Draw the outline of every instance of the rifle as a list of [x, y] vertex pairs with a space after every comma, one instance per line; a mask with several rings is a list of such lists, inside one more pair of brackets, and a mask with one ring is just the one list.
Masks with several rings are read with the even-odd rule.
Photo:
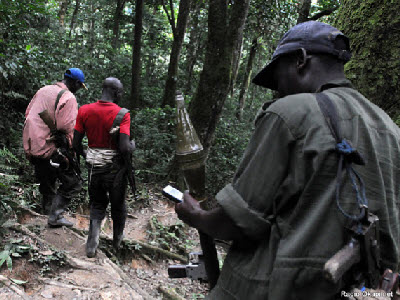
[[39, 116], [48, 127], [50, 130], [50, 138], [46, 141], [54, 142], [57, 148], [57, 152], [61, 159], [61, 163], [55, 163], [50, 160], [50, 162], [54, 167], [58, 167], [63, 164], [65, 165], [65, 169], [71, 168], [77, 177], [82, 181], [81, 173], [79, 163], [76, 158], [70, 150], [69, 143], [64, 133], [58, 130], [47, 109], [39, 113]]
[[[117, 146], [119, 143], [120, 125], [125, 114], [129, 112], [129, 110], [125, 108], [121, 108], [119, 112], [117, 114], [114, 120], [110, 130], [109, 132], [112, 139], [115, 143]], [[134, 171], [135, 171], [132, 165], [132, 153], [131, 155], [130, 153], [129, 158], [124, 158], [125, 167], [126, 171], [126, 174], [128, 178], [129, 185], [131, 186], [131, 190], [135, 200], [137, 199], [136, 190], [136, 183]], [[135, 150], [135, 143], [132, 139], [130, 142], [131, 146], [131, 151]]]
[[131, 190], [135, 200], [137, 200], [136, 190], [136, 186], [135, 173], [134, 175], [135, 170], [132, 163], [132, 153], [129, 158], [129, 161], [127, 167], [127, 175], [129, 184], [131, 188]]
[[350, 270], [353, 266], [357, 266], [357, 269], [354, 275], [354, 281], [367, 286], [373, 288], [377, 288], [379, 284], [380, 270], [379, 227], [379, 220], [377, 216], [367, 211], [363, 219], [352, 224], [348, 228], [351, 233], [351, 241], [346, 245], [325, 263], [324, 270], [324, 276], [330, 281], [334, 283], [338, 282], [346, 272]]

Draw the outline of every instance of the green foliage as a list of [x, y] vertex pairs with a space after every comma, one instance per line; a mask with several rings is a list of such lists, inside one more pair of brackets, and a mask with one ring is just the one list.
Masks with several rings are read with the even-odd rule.
[[153, 216], [150, 221], [151, 223], [151, 230], [148, 231], [151, 243], [155, 244], [164, 249], [175, 252], [179, 253], [184, 254], [193, 247], [193, 243], [191, 239], [189, 239], [185, 233], [185, 225], [179, 221], [175, 224], [169, 225], [164, 225], [158, 220], [156, 216]]
[[196, 294], [192, 294], [191, 297], [191, 299], [204, 299], [205, 297], [205, 295], [197, 293]]
[[26, 162], [24, 158], [18, 157], [7, 148], [0, 149], [0, 194], [1, 198], [0, 205], [0, 226], [6, 222], [9, 218], [13, 217], [19, 206], [22, 206], [30, 208], [35, 208], [39, 202], [39, 196], [38, 185], [31, 182], [32, 177], [29, 171], [27, 171], [21, 174], [21, 170]]
[[56, 267], [61, 267], [65, 266], [67, 262], [65, 253], [62, 251], [54, 250], [50, 250], [52, 251], [43, 251], [45, 252], [36, 251], [32, 253], [30, 261], [39, 264], [41, 267], [39, 273], [43, 276], [51, 272]]
[[12, 268], [12, 258], [16, 258], [20, 257], [24, 254], [29, 253], [32, 249], [31, 245], [21, 243], [24, 241], [21, 239], [12, 239], [4, 248], [4, 249], [0, 254], [0, 268], [5, 262], [7, 266], [7, 267], [11, 272]]
[[171, 162], [174, 158], [175, 152], [174, 140], [175, 136], [174, 132], [175, 128], [175, 109], [168, 107], [163, 108], [146, 108], [136, 112], [132, 126], [132, 132], [135, 139], [137, 148], [134, 153], [134, 159], [137, 176], [141, 182], [157, 181], [161, 179], [165, 179]]
[[214, 142], [211, 149], [207, 163], [207, 189], [209, 194], [214, 195], [227, 184], [230, 183], [237, 168], [247, 145], [254, 128], [253, 121], [259, 108], [265, 102], [271, 99], [270, 95], [265, 93], [262, 97], [256, 98], [250, 103], [245, 108], [242, 121], [238, 121], [235, 116], [236, 104], [232, 101], [238, 99], [235, 97], [227, 100], [220, 121], [217, 128]]
[[[0, 254], [0, 268], [5, 264], [11, 272], [13, 264], [13, 259], [17, 259], [22, 257], [25, 255], [29, 255], [30, 257], [29, 261], [39, 264], [41, 266], [40, 273], [42, 276], [50, 272], [55, 267], [61, 267], [66, 265], [66, 257], [64, 252], [56, 250], [52, 250], [42, 251], [38, 249], [31, 244], [30, 244], [25, 240], [21, 238], [17, 239], [11, 239], [5, 244], [4, 249]], [[13, 281], [17, 284], [22, 284], [27, 282], [17, 280]]]
[[0, 226], [4, 224], [12, 213], [15, 208], [16, 210], [17, 204], [13, 201], [12, 192], [12, 185], [17, 178], [18, 180], [18, 175], [14, 175], [11, 173], [15, 172], [15, 167], [19, 162], [18, 158], [5, 147], [2, 149], [0, 149], [0, 180], [0, 193], [1, 197], [0, 208]]

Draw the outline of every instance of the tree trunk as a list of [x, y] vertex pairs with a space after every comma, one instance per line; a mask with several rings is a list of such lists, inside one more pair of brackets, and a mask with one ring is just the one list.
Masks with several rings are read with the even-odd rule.
[[175, 105], [175, 98], [176, 88], [178, 73], [178, 69], [179, 59], [184, 37], [190, 12], [191, 0], [181, 0], [179, 6], [179, 10], [178, 15], [177, 24], [176, 28], [173, 28], [174, 38], [172, 46], [172, 50], [170, 56], [170, 61], [168, 70], [168, 74], [166, 82], [162, 104], [162, 106], [168, 105], [172, 107]]
[[[148, 33], [149, 38], [148, 36], [149, 46], [150, 48], [149, 55], [146, 55], [145, 70], [145, 75], [147, 79], [147, 83], [150, 85], [155, 85], [158, 81], [156, 74], [155, 76], [156, 58], [155, 50], [157, 47], [157, 40], [156, 42], [157, 36], [156, 29], [152, 28], [151, 28]], [[159, 13], [158, 9], [158, 5], [153, 5], [153, 9], [152, 13], [155, 17]]]
[[243, 31], [241, 31], [241, 33], [238, 39], [237, 38], [237, 43], [233, 51], [233, 55], [232, 62], [233, 64], [232, 69], [232, 73], [230, 85], [231, 94], [233, 97], [234, 88], [239, 69], [243, 46]]
[[253, 63], [258, 46], [258, 42], [256, 37], [254, 40], [253, 38], [252, 44], [249, 55], [247, 64], [246, 69], [245, 75], [243, 80], [241, 89], [239, 97], [238, 109], [236, 115], [239, 121], [240, 120], [241, 120], [245, 103], [247, 91], [248, 89], [252, 71]]
[[228, 6], [227, 1], [217, 0], [210, 0], [209, 9], [207, 50], [203, 70], [201, 74], [198, 89], [189, 109], [192, 122], [202, 142], [205, 151], [209, 150], [222, 109], [226, 98], [229, 92], [229, 88], [231, 77], [233, 51], [238, 40], [243, 30], [248, 10], [249, 0], [239, 1], [235, 1], [232, 5], [230, 18], [228, 18]]
[[92, 12], [91, 14], [89, 32], [90, 32], [89, 39], [89, 48], [88, 50], [90, 54], [91, 52], [93, 59], [94, 57], [93, 52], [95, 45], [95, 31], [96, 33], [95, 26], [95, 20], [96, 22], [95, 15], [96, 9], [94, 4], [94, 0], [91, 0], [90, 3], [91, 10]]
[[297, 24], [308, 21], [311, 5], [311, 0], [302, 0], [300, 4], [299, 11], [299, 15], [297, 20]]
[[193, 73], [194, 66], [196, 62], [197, 55], [201, 42], [200, 43], [201, 37], [201, 32], [199, 24], [199, 17], [202, 6], [200, 2], [196, 2], [196, 6], [192, 13], [191, 22], [191, 29], [190, 34], [189, 43], [187, 47], [187, 72], [188, 72], [186, 85], [185, 90], [187, 94], [191, 93], [191, 84]]
[[80, 0], [76, 0], [75, 8], [71, 19], [70, 28], [69, 37], [71, 37], [72, 33], [73, 30], [75, 25], [76, 19], [77, 16], [79, 11], [80, 5]]
[[143, 23], [142, 25], [143, 19], [143, 0], [136, 0], [135, 24], [134, 41], [133, 49], [132, 66], [132, 73], [131, 96], [131, 108], [139, 108], [141, 105], [141, 95], [140, 91], [141, 71], [141, 49], [142, 39]]
[[122, 13], [122, 11], [125, 5], [125, 0], [117, 0], [117, 3], [115, 12], [114, 17], [113, 32], [112, 47], [114, 50], [118, 49], [119, 45], [119, 35], [120, 29], [119, 31], [120, 24], [120, 20]]
[[399, 15], [400, 5], [400, 1], [368, 0], [345, 0], [341, 2], [336, 25], [341, 30], [350, 38], [350, 42], [353, 53], [353, 58], [347, 63], [345, 68], [347, 77], [352, 79], [353, 83], [359, 91], [365, 95], [368, 99], [378, 105], [393, 117], [400, 115], [400, 86], [399, 81], [400, 77], [399, 73], [400, 67], [400, 49], [399, 45], [400, 37], [400, 19]]
[[58, 13], [59, 21], [60, 26], [64, 28], [65, 26], [65, 17], [68, 6], [70, 4], [70, 0], [61, 0], [60, 3], [60, 8]]

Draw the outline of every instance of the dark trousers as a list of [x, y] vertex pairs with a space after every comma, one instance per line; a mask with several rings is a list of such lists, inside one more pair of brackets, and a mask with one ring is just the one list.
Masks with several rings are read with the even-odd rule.
[[111, 202], [111, 216], [114, 223], [125, 223], [126, 215], [127, 213], [125, 199], [127, 187], [127, 177], [122, 173], [126, 171], [119, 166], [115, 166], [108, 170], [98, 170], [89, 168], [90, 183], [89, 187], [90, 205], [90, 220], [94, 219], [103, 220], [105, 216], [107, 206]]
[[[34, 157], [31, 158], [31, 162], [34, 166], [36, 178], [40, 185], [39, 188], [40, 193], [44, 196], [50, 197], [54, 196], [58, 194], [69, 200], [76, 196], [80, 191], [82, 187], [82, 183], [78, 176], [75, 174], [71, 168], [65, 170], [51, 166], [49, 159], [43, 159]], [[57, 190], [56, 184], [58, 178], [60, 184]]]

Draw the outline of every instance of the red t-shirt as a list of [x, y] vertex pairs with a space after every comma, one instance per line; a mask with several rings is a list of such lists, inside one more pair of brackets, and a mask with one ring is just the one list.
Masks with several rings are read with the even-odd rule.
[[[107, 148], [116, 149], [116, 145], [113, 142], [109, 133], [114, 120], [121, 107], [114, 103], [99, 100], [98, 102], [84, 105], [79, 108], [78, 115], [76, 121], [75, 130], [76, 130], [83, 134], [86, 133], [88, 140], [88, 146], [91, 148]], [[120, 125], [120, 133], [130, 135], [130, 113], [127, 113], [123, 118]]]

